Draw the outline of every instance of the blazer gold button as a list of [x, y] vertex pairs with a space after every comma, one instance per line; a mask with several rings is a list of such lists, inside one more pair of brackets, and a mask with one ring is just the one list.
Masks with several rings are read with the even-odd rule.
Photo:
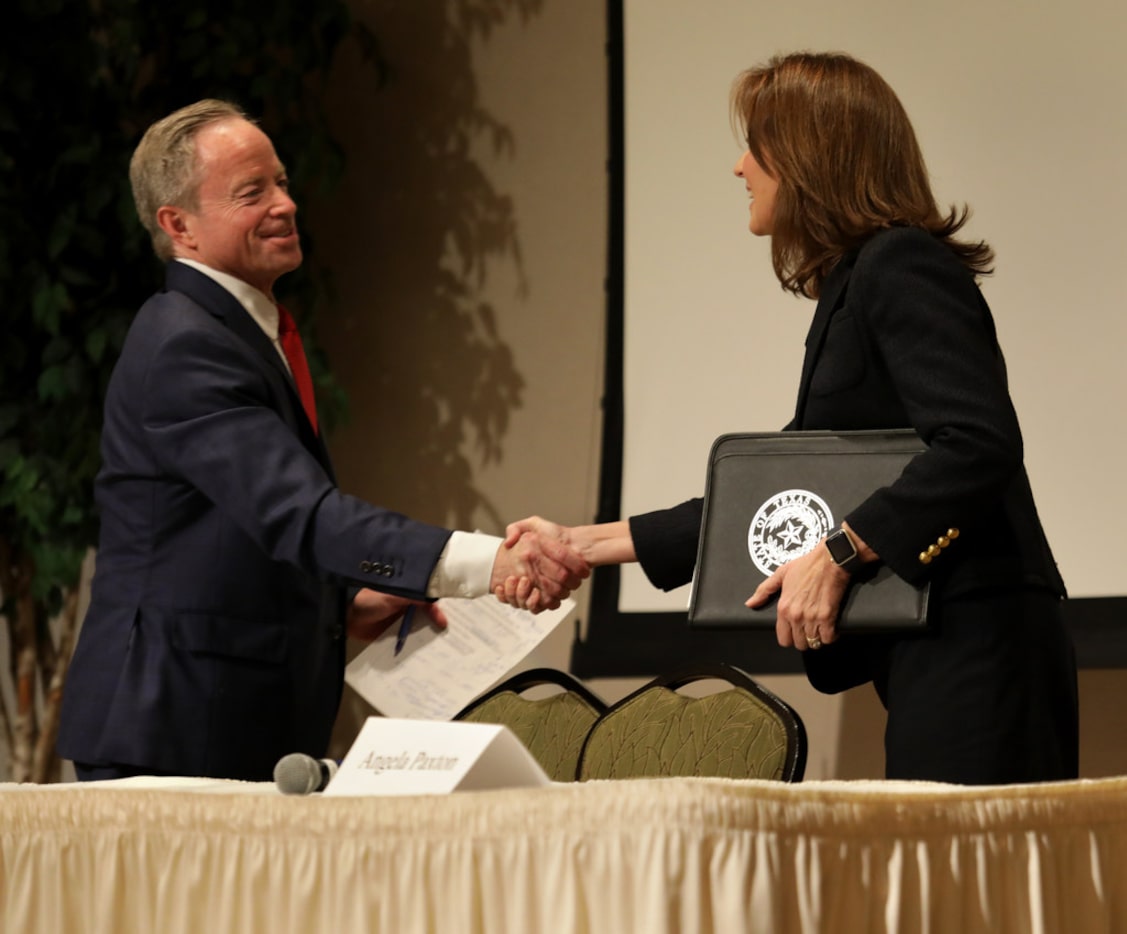
[[933, 545], [928, 546], [927, 553], [932, 557], [938, 556], [940, 553], [940, 549], [937, 545]]
[[958, 528], [950, 528], [947, 533], [947, 537], [952, 540], [957, 539], [959, 536], [960, 532]]
[[919, 562], [925, 565], [930, 564], [932, 560], [932, 556], [927, 552], [921, 552], [919, 556]]
[[950, 539], [946, 536], [941, 536], [937, 539], [937, 543], [940, 548], [947, 548], [950, 543]]

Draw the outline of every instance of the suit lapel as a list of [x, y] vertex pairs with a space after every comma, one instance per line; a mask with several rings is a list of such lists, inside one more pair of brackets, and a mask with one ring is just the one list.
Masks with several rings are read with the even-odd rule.
[[173, 261], [167, 266], [166, 288], [186, 295], [218, 319], [254, 349], [268, 366], [285, 378], [286, 383], [293, 383], [284, 365], [272, 343], [262, 329], [233, 295], [209, 277], [185, 264]]
[[295, 412], [296, 430], [303, 443], [308, 447], [332, 478], [333, 473], [328, 453], [321, 436], [313, 432], [292, 378], [273, 344], [259, 325], [233, 295], [208, 276], [183, 263], [171, 261], [166, 266], [166, 290], [183, 293], [215, 317], [247, 344], [254, 349], [266, 368], [280, 380], [289, 396]]
[[829, 322], [837, 308], [841, 305], [856, 257], [856, 251], [843, 257], [831, 271], [823, 284], [821, 293], [805, 343], [806, 347], [793, 424], [796, 430], [803, 429], [803, 421], [809, 388], [817, 360], [823, 346]]

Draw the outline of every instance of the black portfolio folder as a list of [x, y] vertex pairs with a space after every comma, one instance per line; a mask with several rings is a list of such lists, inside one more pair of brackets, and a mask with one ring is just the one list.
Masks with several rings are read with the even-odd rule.
[[[689, 612], [691, 627], [774, 628], [775, 602], [755, 611], [744, 606], [744, 602], [774, 569], [812, 549], [842, 518], [879, 488], [894, 482], [910, 459], [925, 449], [923, 443], [911, 429], [890, 431], [745, 433], [723, 435], [714, 442], [709, 459], [701, 533]], [[844, 600], [837, 627], [842, 630], [911, 629], [927, 624], [928, 587], [916, 588], [878, 562], [857, 573]]]

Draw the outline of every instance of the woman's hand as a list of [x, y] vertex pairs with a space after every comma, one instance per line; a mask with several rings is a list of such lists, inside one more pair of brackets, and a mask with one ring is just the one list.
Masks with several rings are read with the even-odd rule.
[[756, 609], [765, 605], [773, 594], [778, 593], [776, 632], [778, 644], [784, 647], [792, 646], [801, 651], [820, 648], [836, 639], [836, 623], [841, 603], [850, 582], [850, 575], [835, 564], [823, 544], [819, 544], [814, 550], [782, 566], [760, 584], [746, 604], [749, 608]]
[[[637, 560], [628, 522], [624, 520], [585, 526], [564, 526], [536, 516], [508, 524], [504, 546], [511, 549], [525, 533], [534, 533], [545, 539], [557, 542], [576, 553], [584, 560], [589, 568], [602, 565], [633, 562]], [[518, 608], [531, 608], [543, 602], [543, 597], [529, 577], [512, 575], [494, 586], [494, 593], [498, 600]]]
[[[754, 609], [764, 606], [774, 593], [779, 593], [776, 622], [777, 642], [784, 647], [794, 647], [801, 651], [819, 648], [836, 640], [836, 624], [842, 601], [851, 581], [851, 575], [834, 562], [822, 539], [812, 551], [779, 568], [762, 583], [744, 605]], [[841, 526], [851, 540], [862, 563], [880, 561], [879, 556], [847, 523], [843, 522]]]

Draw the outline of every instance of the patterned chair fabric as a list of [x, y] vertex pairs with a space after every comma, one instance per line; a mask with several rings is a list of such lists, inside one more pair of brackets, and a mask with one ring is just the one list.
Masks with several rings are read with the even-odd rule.
[[[707, 665], [656, 679], [611, 707], [591, 728], [579, 758], [578, 780], [676, 776], [709, 776], [800, 781], [806, 764], [806, 738], [804, 726], [794, 709], [739, 670], [729, 665]], [[718, 679], [728, 682], [729, 688], [699, 698], [678, 693], [678, 689], [696, 681]]]
[[[521, 672], [476, 700], [457, 715], [455, 719], [505, 725], [522, 742], [553, 781], [574, 781], [581, 749], [591, 727], [607, 708], [606, 704], [570, 675], [553, 669], [542, 668]], [[534, 699], [524, 697], [521, 693], [541, 685], [555, 685], [562, 688], [561, 692]]]

